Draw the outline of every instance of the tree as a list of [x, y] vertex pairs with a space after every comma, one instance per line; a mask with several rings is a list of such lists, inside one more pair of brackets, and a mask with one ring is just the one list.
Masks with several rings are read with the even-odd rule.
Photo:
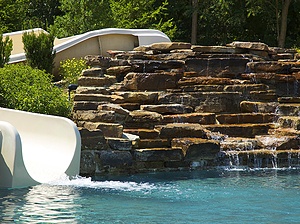
[[24, 29], [38, 28], [42, 28], [45, 30], [47, 30], [49, 26], [54, 24], [54, 20], [56, 16], [62, 15], [62, 13], [60, 9], [59, 8], [60, 4], [60, 0], [24, 0], [23, 7], [23, 9], [25, 13], [25, 17], [26, 17], [23, 24]]
[[12, 40], [9, 40], [9, 39], [8, 35], [3, 41], [3, 36], [4, 35], [0, 34], [0, 68], [4, 67], [5, 64], [9, 62], [9, 58], [11, 54], [13, 45]]
[[289, 6], [291, 2], [291, 0], [282, 0], [282, 7], [281, 20], [280, 33], [278, 39], [278, 46], [283, 48], [285, 46], [285, 42], [287, 27], [287, 22], [288, 12]]
[[63, 14], [55, 18], [54, 25], [50, 26], [50, 31], [54, 32], [55, 36], [59, 38], [71, 36], [87, 32], [93, 30], [111, 27], [113, 24], [111, 13], [109, 5], [109, 1], [101, 0], [61, 0], [59, 8]]
[[30, 33], [25, 32], [22, 38], [24, 46], [24, 50], [26, 55], [27, 62], [31, 67], [41, 69], [39, 70], [44, 70], [48, 73], [51, 73], [53, 68], [54, 68], [54, 59], [56, 55], [55, 52], [53, 53], [54, 42], [54, 38], [53, 34], [47, 34], [43, 32], [41, 33], [37, 36], [34, 32]]
[[151, 29], [156, 29], [161, 31], [165, 33], [172, 39], [174, 36], [177, 29], [174, 24], [173, 19], [169, 17], [167, 9], [168, 0], [163, 1], [163, 2], [155, 0], [121, 0], [117, 1], [113, 0], [110, 0], [110, 7], [112, 11], [113, 18], [118, 28], [126, 28]]
[[195, 45], [197, 41], [197, 25], [198, 27], [197, 18], [198, 4], [198, 0], [192, 0], [192, 4], [194, 11], [193, 10], [192, 21], [192, 25], [191, 40], [191, 44]]
[[3, 33], [16, 31], [22, 29], [22, 26], [24, 19], [25, 14], [23, 10], [22, 11], [23, 5], [24, 0], [0, 0], [0, 32]]

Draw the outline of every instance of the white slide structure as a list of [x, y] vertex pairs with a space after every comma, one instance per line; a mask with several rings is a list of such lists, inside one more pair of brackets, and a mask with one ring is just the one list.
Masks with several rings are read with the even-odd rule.
[[65, 174], [71, 177], [79, 174], [80, 162], [81, 140], [80, 134], [75, 124], [70, 120], [66, 118], [55, 116], [39, 114], [9, 109], [4, 108], [0, 108], [0, 187], [5, 187], [10, 188], [28, 186], [43, 183], [47, 183], [57, 179]]

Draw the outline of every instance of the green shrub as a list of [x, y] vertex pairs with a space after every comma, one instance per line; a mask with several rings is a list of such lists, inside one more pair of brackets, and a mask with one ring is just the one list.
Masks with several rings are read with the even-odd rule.
[[2, 68], [8, 61], [9, 63], [9, 58], [11, 54], [13, 45], [12, 40], [9, 40], [9, 37], [7, 36], [4, 41], [3, 38], [3, 34], [0, 34], [0, 68]]
[[84, 59], [78, 59], [72, 58], [74, 59], [67, 59], [60, 62], [60, 73], [62, 77], [66, 82], [66, 85], [73, 84], [77, 84], [77, 83], [78, 78], [83, 70], [90, 67], [88, 66], [87, 66]]
[[38, 69], [34, 69], [29, 66], [9, 64], [0, 69], [0, 106], [8, 108], [32, 112], [69, 117], [71, 105], [67, 98], [67, 94], [64, 93], [63, 90], [51, 84], [51, 77], [43, 71]]
[[54, 40], [55, 37], [51, 34], [41, 33], [37, 36], [34, 32], [30, 33], [25, 32], [22, 37], [22, 40], [24, 45], [24, 49], [26, 56], [27, 64], [34, 68], [37, 68], [41, 70], [45, 70], [47, 73], [51, 73], [53, 68], [54, 68], [54, 59], [56, 55], [55, 51], [53, 54]]

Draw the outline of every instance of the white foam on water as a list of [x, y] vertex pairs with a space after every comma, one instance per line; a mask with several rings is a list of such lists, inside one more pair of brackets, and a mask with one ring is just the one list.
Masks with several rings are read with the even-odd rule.
[[122, 181], [92, 181], [91, 177], [85, 177], [77, 176], [73, 178], [68, 178], [70, 177], [65, 174], [56, 180], [49, 182], [48, 184], [52, 185], [61, 186], [67, 186], [80, 187], [98, 189], [108, 189], [126, 191], [147, 191], [152, 190], [157, 188], [154, 184], [146, 183], [141, 183]]

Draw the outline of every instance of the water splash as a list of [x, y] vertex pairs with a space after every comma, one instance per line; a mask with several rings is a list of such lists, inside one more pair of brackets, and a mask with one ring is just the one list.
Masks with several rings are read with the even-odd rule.
[[148, 183], [142, 183], [130, 182], [124, 181], [126, 182], [118, 181], [92, 181], [91, 177], [86, 177], [76, 176], [73, 178], [68, 177], [65, 173], [58, 179], [54, 181], [49, 182], [48, 184], [52, 185], [61, 186], [67, 186], [80, 187], [98, 189], [106, 189], [124, 191], [147, 191], [152, 190], [157, 188], [152, 184]]

